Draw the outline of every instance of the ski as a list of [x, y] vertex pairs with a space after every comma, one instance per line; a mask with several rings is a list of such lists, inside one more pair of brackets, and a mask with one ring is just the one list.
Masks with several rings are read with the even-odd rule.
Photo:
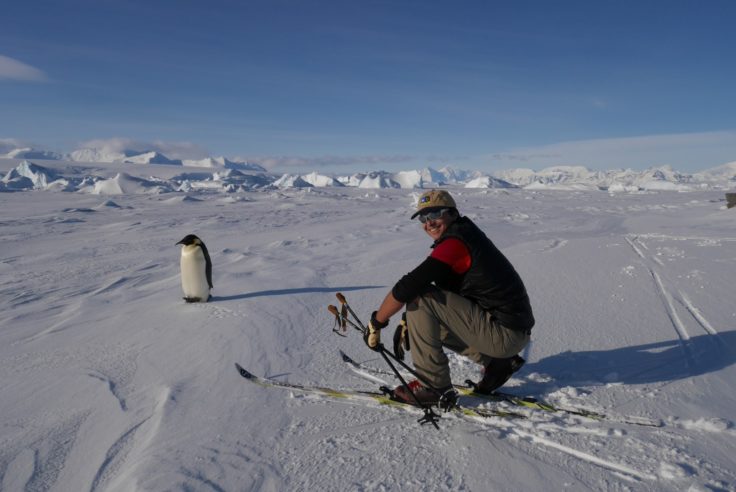
[[[389, 395], [380, 392], [353, 390], [345, 390], [319, 386], [311, 386], [279, 381], [270, 378], [257, 376], [245, 369], [240, 364], [235, 363], [236, 368], [242, 377], [253, 383], [266, 388], [278, 388], [301, 393], [321, 396], [339, 400], [369, 402], [404, 410], [425, 411], [425, 416], [418, 421], [432, 423], [436, 426], [435, 422], [431, 420], [425, 420], [427, 409], [392, 399]], [[465, 418], [479, 419], [498, 418], [527, 418], [526, 415], [498, 409], [472, 408], [458, 405], [449, 411], [454, 415]], [[432, 413], [433, 417], [440, 417]]]
[[[517, 406], [553, 412], [563, 410], [548, 403], [536, 399], [532, 397], [523, 397], [503, 392], [496, 391], [491, 394], [485, 394], [477, 393], [471, 388], [466, 385], [452, 384], [461, 395], [479, 398], [494, 401], [504, 401]], [[380, 378], [373, 378], [371, 374], [376, 374], [392, 376], [391, 372], [378, 369], [361, 364], [355, 361], [341, 350], [340, 353], [341, 359], [360, 376], [385, 384]], [[569, 413], [581, 414], [604, 417], [602, 415], [576, 409], [568, 412]], [[403, 375], [409, 377], [408, 373]]]
[[[560, 412], [599, 421], [604, 421], [652, 427], [661, 427], [663, 422], [640, 417], [625, 417], [611, 416], [585, 409], [556, 406], [532, 397], [522, 397], [509, 393], [496, 391], [490, 394], [477, 393], [467, 385], [452, 384], [460, 395], [496, 402], [505, 402], [512, 405], [529, 409], [555, 413]], [[340, 350], [341, 358], [355, 374], [383, 385], [387, 383], [375, 375], [395, 376], [390, 372], [368, 366], [357, 362]]]

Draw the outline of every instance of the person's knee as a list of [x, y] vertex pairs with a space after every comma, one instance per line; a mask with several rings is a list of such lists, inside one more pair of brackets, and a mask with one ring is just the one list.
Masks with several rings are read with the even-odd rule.
[[428, 305], [431, 300], [429, 291], [421, 294], [417, 297], [405, 305], [405, 309], [407, 313], [407, 321], [410, 316], [417, 316], [421, 311], [426, 312], [430, 312]]
[[427, 291], [423, 293], [420, 297], [424, 302], [426, 304], [432, 303], [442, 305], [447, 305], [447, 295], [444, 291], [440, 289], [435, 287], [430, 287]]
[[441, 305], [443, 306], [447, 304], [447, 296], [445, 292], [431, 285], [427, 290], [421, 293], [418, 297], [406, 304], [406, 308], [407, 312], [414, 312], [422, 310], [432, 313], [434, 310], [433, 306]]

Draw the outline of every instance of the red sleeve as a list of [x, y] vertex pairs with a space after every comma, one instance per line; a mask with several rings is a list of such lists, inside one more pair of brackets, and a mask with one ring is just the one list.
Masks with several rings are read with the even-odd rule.
[[462, 241], [456, 238], [448, 238], [437, 245], [433, 250], [430, 256], [438, 260], [451, 266], [453, 271], [459, 274], [463, 274], [467, 272], [471, 265], [471, 257], [468, 249]]

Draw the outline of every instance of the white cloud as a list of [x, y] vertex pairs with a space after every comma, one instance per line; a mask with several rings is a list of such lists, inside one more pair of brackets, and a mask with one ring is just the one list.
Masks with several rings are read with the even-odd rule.
[[208, 156], [207, 150], [197, 144], [190, 142], [186, 142], [144, 141], [118, 137], [107, 139], [97, 139], [84, 142], [79, 147], [98, 149], [107, 153], [119, 153], [127, 150], [139, 152], [156, 151], [172, 159], [201, 159]]
[[377, 155], [373, 156], [367, 155], [365, 156], [332, 156], [310, 157], [288, 156], [250, 156], [244, 157], [240, 156], [233, 158], [236, 160], [256, 163], [268, 169], [318, 168], [333, 167], [358, 166], [363, 165], [369, 167], [405, 163], [411, 162], [416, 159], [412, 156], [400, 155]]
[[20, 140], [12, 138], [0, 138], [0, 154], [5, 154], [14, 150], [18, 148], [21, 148], [29, 146], [28, 144]]
[[497, 166], [517, 167], [521, 164], [539, 169], [550, 166], [561, 165], [582, 165], [592, 169], [639, 168], [668, 164], [683, 170], [687, 168], [698, 169], [710, 165], [716, 165], [736, 159], [736, 130], [725, 131], [659, 135], [561, 142], [542, 146], [516, 149], [506, 152], [483, 156]]
[[0, 54], [0, 80], [14, 80], [39, 82], [47, 80], [47, 76], [43, 71], [14, 59]]

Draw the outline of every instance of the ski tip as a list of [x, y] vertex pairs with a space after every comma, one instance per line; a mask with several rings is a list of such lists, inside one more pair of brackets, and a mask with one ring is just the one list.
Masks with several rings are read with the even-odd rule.
[[343, 361], [346, 362], [350, 363], [354, 361], [346, 354], [341, 350], [339, 350], [340, 355]]
[[241, 376], [245, 378], [249, 379], [253, 378], [253, 374], [248, 371], [241, 366], [237, 363], [235, 363], [236, 368]]

